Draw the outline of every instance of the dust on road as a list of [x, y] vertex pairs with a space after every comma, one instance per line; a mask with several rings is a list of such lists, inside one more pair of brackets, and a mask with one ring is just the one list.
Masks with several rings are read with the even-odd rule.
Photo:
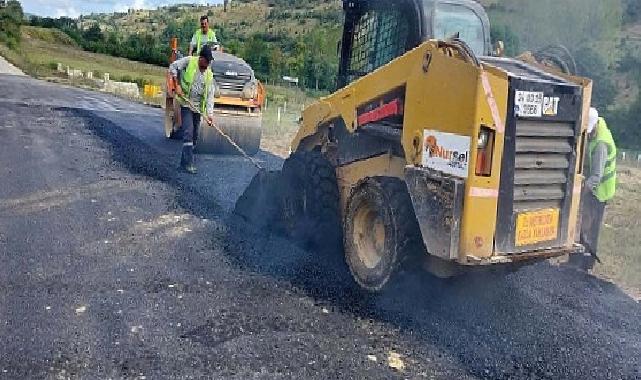
[[[0, 378], [265, 378], [355, 379], [424, 378], [448, 379], [489, 378], [635, 379], [640, 377], [641, 307], [615, 286], [578, 272], [541, 263], [505, 278], [473, 277], [457, 283], [449, 283], [414, 274], [379, 297], [366, 296], [352, 285], [338, 254], [329, 257], [302, 250], [277, 237], [261, 235], [229, 214], [232, 205], [254, 174], [251, 164], [232, 157], [201, 157], [201, 174], [196, 178], [177, 173], [178, 143], [164, 141], [156, 112], [95, 93], [93, 102], [79, 102], [89, 96], [82, 91], [0, 76], [0, 92], [17, 96], [0, 100], [0, 139], [0, 261]], [[259, 158], [275, 168], [281, 160], [263, 152]]]

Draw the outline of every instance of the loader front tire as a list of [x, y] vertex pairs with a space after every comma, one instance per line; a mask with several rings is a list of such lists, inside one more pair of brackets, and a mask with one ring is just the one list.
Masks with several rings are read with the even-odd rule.
[[281, 213], [280, 222], [283, 232], [305, 248], [316, 250], [333, 250], [340, 249], [342, 240], [342, 231], [339, 213], [339, 196], [335, 169], [329, 161], [324, 158], [320, 152], [315, 151], [295, 153], [286, 160], [282, 168], [283, 184], [281, 191], [280, 205]]
[[346, 262], [355, 281], [364, 289], [370, 292], [379, 292], [390, 282], [406, 260], [424, 251], [424, 246], [420, 237], [420, 232], [406, 185], [401, 179], [386, 177], [375, 177], [362, 180], [354, 189], [348, 201], [344, 225], [344, 243]]

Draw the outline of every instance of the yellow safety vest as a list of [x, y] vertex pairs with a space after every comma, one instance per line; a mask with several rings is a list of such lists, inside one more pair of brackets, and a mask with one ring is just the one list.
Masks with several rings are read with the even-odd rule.
[[[198, 64], [199, 58], [197, 57], [191, 57], [188, 65], [185, 71], [182, 76], [181, 81], [181, 87], [186, 97], [189, 98], [191, 94], [191, 90], [195, 76], [199, 68]], [[208, 98], [209, 90], [213, 84], [214, 77], [212, 71], [210, 67], [208, 67], [205, 73], [205, 83], [204, 90], [200, 106], [201, 108], [201, 112], [204, 116], [206, 113], [206, 109]]]
[[604, 143], [608, 149], [608, 155], [603, 176], [600, 183], [594, 191], [594, 194], [600, 202], [606, 202], [614, 198], [617, 186], [616, 169], [617, 149], [612, 135], [604, 119], [603, 118], [599, 118], [596, 128], [596, 137], [589, 143], [589, 156], [590, 170], [592, 170], [592, 156], [594, 151], [599, 143]]
[[[199, 55], [203, 44], [202, 43], [203, 34], [201, 30], [202, 29], [198, 29], [195, 34], [197, 42], [197, 44], [194, 55], [198, 56]], [[206, 43], [213, 42], [217, 42], [217, 39], [215, 31], [209, 28], [206, 39], [207, 37]]]

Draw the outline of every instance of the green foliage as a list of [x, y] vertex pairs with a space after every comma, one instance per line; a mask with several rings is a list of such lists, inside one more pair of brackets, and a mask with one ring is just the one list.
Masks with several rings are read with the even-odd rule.
[[85, 42], [90, 43], [96, 43], [100, 42], [104, 40], [104, 36], [100, 28], [97, 24], [94, 24], [88, 29], [83, 32], [82, 31], [82, 36]]
[[74, 39], [73, 39], [67, 34], [57, 29], [46, 29], [27, 26], [23, 26], [23, 35], [25, 34], [32, 38], [47, 42], [52, 44], [68, 46], [79, 46]]
[[11, 49], [15, 49], [19, 46], [21, 38], [20, 26], [21, 26], [23, 18], [23, 11], [19, 2], [14, 0], [10, 0], [6, 7], [0, 7], [0, 43], [4, 43]]
[[268, 45], [260, 35], [253, 35], [244, 43], [240, 54], [252, 67], [258, 76], [264, 79], [269, 75], [270, 69], [270, 57], [271, 59], [270, 48]]
[[548, 45], [559, 44], [564, 45], [572, 50], [576, 47], [592, 44], [597, 41], [607, 41], [613, 43], [621, 27], [622, 9], [621, 0], [542, 0], [534, 1], [512, 0], [500, 0], [501, 7], [490, 7], [489, 11], [492, 23], [509, 26], [519, 38], [523, 48], [528, 49], [537, 49]]
[[[617, 138], [617, 142], [620, 147], [638, 150], [641, 145], [641, 126], [639, 120], [639, 115], [641, 115], [641, 93], [632, 104], [628, 106], [609, 113], [608, 124]], [[641, 59], [628, 55], [621, 60], [620, 69], [630, 74], [630, 77], [635, 79], [637, 88], [641, 88]]]
[[[34, 28], [29, 31], [37, 34], [36, 38], [43, 40], [55, 39], [65, 44], [72, 44], [76, 43], [86, 50], [97, 53], [106, 54], [152, 64], [163, 65], [168, 65], [169, 50], [168, 43], [161, 42], [159, 38], [147, 33], [130, 35], [125, 37], [116, 31], [105, 33], [96, 22], [84, 31], [79, 28], [76, 20], [65, 18], [56, 19], [35, 17], [30, 19], [30, 25], [45, 28], [51, 28], [52, 32], [48, 34], [43, 33], [42, 29]], [[68, 37], [62, 38], [56, 29], [63, 31]]]
[[606, 62], [606, 58], [595, 48], [585, 46], [580, 49], [574, 51], [574, 55], [577, 62], [578, 74], [592, 79], [594, 83], [592, 105], [603, 111], [607, 109], [608, 105], [612, 104], [616, 96], [617, 91], [612, 76], [612, 70]]
[[[493, 24], [492, 39], [504, 39], [509, 56], [526, 50], [535, 51], [546, 46], [559, 44], [568, 48], [576, 60], [578, 74], [593, 79], [594, 85], [592, 101], [609, 122], [617, 140], [624, 146], [638, 148], [641, 144], [641, 132], [638, 127], [638, 115], [641, 110], [641, 99], [626, 108], [616, 104], [618, 90], [615, 79], [617, 75], [626, 74], [633, 78], [641, 78], [641, 71], [636, 69], [641, 63], [638, 57], [638, 45], [633, 44], [619, 43], [619, 36], [623, 28], [623, 22], [641, 22], [641, 0], [545, 0], [533, 1], [511, 0], [501, 0], [487, 10]], [[641, 79], [637, 79], [638, 85], [641, 86]], [[624, 51], [624, 58], [619, 54]], [[515, 45], [510, 41], [517, 41]]]

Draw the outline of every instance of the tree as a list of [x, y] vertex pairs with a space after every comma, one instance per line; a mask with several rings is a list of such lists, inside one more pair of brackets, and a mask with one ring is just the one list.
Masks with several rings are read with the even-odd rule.
[[99, 42], [104, 40], [104, 36], [101, 29], [97, 23], [94, 23], [89, 29], [85, 30], [82, 34], [84, 40], [90, 43], [94, 43]]
[[269, 47], [260, 34], [255, 34], [248, 39], [244, 44], [241, 53], [242, 58], [249, 64], [250, 64], [258, 77], [264, 79], [268, 77], [270, 70], [269, 71], [271, 56]]
[[[616, 89], [613, 72], [616, 64], [618, 39], [622, 24], [623, 0], [542, 0], [534, 1], [512, 0], [500, 0], [500, 6], [490, 7], [489, 12], [493, 27], [493, 38], [506, 38], [506, 48], [511, 48], [508, 41], [514, 37], [513, 41], [518, 41], [518, 47], [522, 50], [536, 51], [550, 45], [563, 45], [569, 49], [577, 62], [578, 74], [594, 80], [593, 103], [607, 114], [607, 107], [613, 103], [616, 95]], [[515, 51], [509, 51], [510, 55]]]
[[23, 11], [19, 2], [14, 0], [10, 0], [5, 7], [0, 8], [0, 43], [4, 43], [11, 49], [15, 49], [19, 46], [21, 39], [21, 34], [20, 29], [23, 18]]

